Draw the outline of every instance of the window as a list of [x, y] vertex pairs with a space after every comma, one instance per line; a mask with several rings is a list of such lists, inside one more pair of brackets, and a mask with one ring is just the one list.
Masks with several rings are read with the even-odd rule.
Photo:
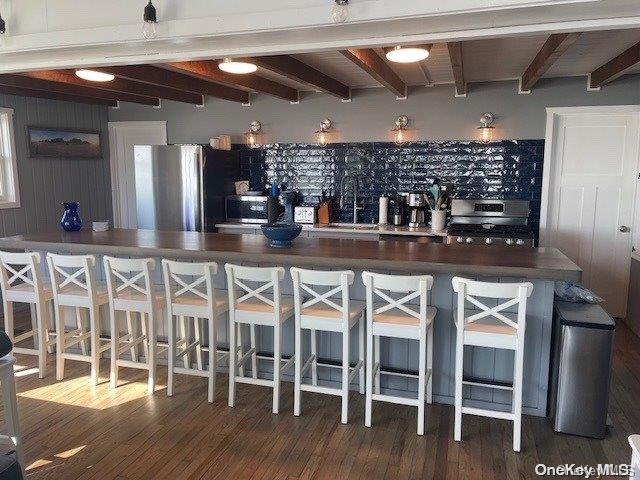
[[0, 108], [0, 208], [16, 208], [20, 206], [18, 187], [18, 177], [15, 146], [13, 122], [13, 109]]

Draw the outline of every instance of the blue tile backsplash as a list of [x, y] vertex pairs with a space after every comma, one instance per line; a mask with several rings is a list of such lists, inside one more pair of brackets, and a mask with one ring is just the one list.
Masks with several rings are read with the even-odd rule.
[[324, 148], [311, 144], [272, 144], [256, 149], [240, 148], [242, 178], [249, 179], [252, 189], [261, 189], [274, 182], [299, 191], [305, 202], [315, 203], [323, 190], [335, 198], [334, 211], [340, 221], [348, 222], [352, 220], [351, 188], [346, 188], [347, 200], [345, 208], [340, 211], [337, 204], [341, 180], [345, 172], [360, 173], [363, 180], [359, 196], [365, 208], [360, 214], [360, 221], [366, 223], [377, 221], [378, 198], [383, 194], [392, 195], [398, 192], [424, 191], [437, 177], [454, 198], [492, 198], [523, 199], [531, 201], [531, 224], [537, 234], [539, 223], [544, 140], [503, 140], [487, 144], [474, 141], [435, 141], [411, 143], [401, 146], [390, 143], [362, 143], [332, 144]]

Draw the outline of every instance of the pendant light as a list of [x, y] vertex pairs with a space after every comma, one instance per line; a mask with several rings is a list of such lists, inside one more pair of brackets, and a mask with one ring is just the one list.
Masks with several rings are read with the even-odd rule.
[[348, 4], [349, 0], [334, 0], [335, 2], [331, 10], [331, 16], [334, 23], [344, 23], [348, 18], [349, 11]]
[[324, 119], [320, 124], [319, 129], [315, 133], [316, 142], [317, 142], [319, 146], [324, 147], [328, 144], [331, 134], [329, 131], [332, 126], [332, 121], [329, 119]]
[[236, 74], [248, 74], [253, 73], [257, 70], [257, 66], [255, 64], [247, 62], [234, 60], [230, 58], [226, 57], [218, 64], [219, 69], [227, 73]]
[[151, 0], [149, 0], [148, 4], [145, 6], [143, 16], [143, 23], [142, 34], [145, 39], [149, 40], [157, 37], [157, 31], [156, 27], [157, 21], [157, 15], [156, 10]]
[[397, 46], [390, 48], [384, 48], [386, 59], [395, 63], [415, 63], [427, 59], [430, 53], [430, 45], [415, 45], [413, 46]]
[[4, 43], [4, 41], [6, 34], [6, 24], [2, 16], [0, 11], [0, 45]]
[[485, 143], [490, 143], [493, 139], [493, 130], [496, 128], [492, 125], [495, 119], [494, 113], [487, 112], [483, 113], [480, 119], [480, 125], [477, 129], [481, 131], [481, 141]]
[[395, 122], [395, 126], [392, 130], [394, 136], [394, 140], [395, 144], [400, 146], [406, 141], [406, 137], [405, 133], [409, 122], [408, 117], [403, 115], [397, 118]]
[[79, 69], [75, 71], [76, 76], [82, 79], [93, 82], [109, 82], [114, 80], [115, 76], [111, 74], [93, 70], [85, 69]]

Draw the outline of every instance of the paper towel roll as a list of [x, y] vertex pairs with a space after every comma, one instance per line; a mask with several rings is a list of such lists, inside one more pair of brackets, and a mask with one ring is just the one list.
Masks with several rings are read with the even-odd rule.
[[379, 198], [379, 225], [386, 225], [388, 222], [388, 216], [389, 198], [384, 196]]

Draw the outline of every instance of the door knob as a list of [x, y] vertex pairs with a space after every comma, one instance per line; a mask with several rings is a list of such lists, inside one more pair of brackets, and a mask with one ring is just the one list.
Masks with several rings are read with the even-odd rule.
[[630, 230], [631, 229], [627, 226], [623, 225], [619, 227], [619, 231], [624, 233], [628, 233]]

